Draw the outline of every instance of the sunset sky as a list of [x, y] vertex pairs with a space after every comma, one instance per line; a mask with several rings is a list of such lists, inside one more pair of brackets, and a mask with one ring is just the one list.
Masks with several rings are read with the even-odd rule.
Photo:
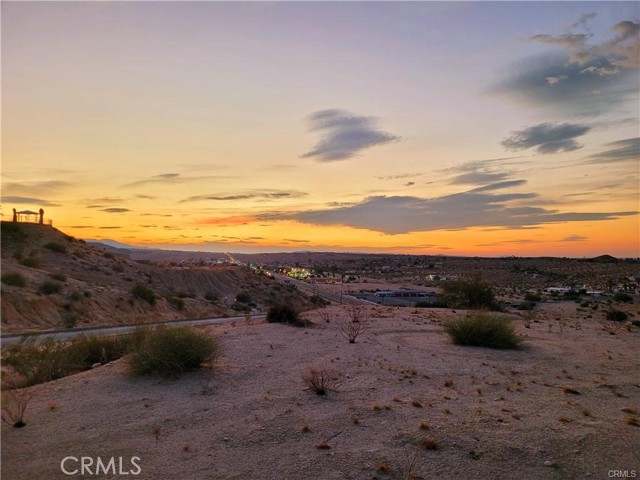
[[10, 220], [12, 209], [43, 209], [56, 227], [78, 238], [113, 239], [133, 245], [193, 250], [240, 252], [311, 250], [466, 255], [640, 256], [640, 69], [640, 3], [636, 2], [33, 2], [2, 2], [2, 220]]

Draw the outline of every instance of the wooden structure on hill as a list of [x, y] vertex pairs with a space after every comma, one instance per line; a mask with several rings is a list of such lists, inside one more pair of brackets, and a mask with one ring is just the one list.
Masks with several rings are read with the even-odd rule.
[[41, 207], [38, 212], [27, 210], [18, 211], [13, 207], [13, 222], [28, 223], [36, 223], [41, 225], [45, 224], [51, 226], [53, 220], [44, 218], [44, 211]]

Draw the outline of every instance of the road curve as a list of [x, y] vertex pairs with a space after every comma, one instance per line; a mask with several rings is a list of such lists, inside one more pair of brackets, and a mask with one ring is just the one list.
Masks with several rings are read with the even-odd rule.
[[[175, 320], [158, 322], [100, 327], [90, 327], [74, 329], [58, 330], [52, 330], [37, 332], [30, 332], [19, 334], [3, 335], [0, 339], [0, 345], [3, 347], [19, 342], [23, 338], [34, 338], [36, 342], [40, 341], [45, 338], [52, 338], [57, 341], [64, 341], [80, 335], [120, 335], [129, 333], [141, 326], [176, 325], [206, 325], [228, 323], [247, 320], [245, 315], [241, 316], [210, 318], [179, 320]], [[253, 320], [265, 318], [264, 314], [250, 315]]]

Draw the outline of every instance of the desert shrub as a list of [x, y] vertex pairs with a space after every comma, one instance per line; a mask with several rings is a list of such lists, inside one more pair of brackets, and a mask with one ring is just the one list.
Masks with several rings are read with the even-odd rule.
[[216, 359], [222, 352], [216, 338], [203, 331], [186, 326], [176, 327], [161, 326], [153, 330], [146, 332], [130, 358], [131, 371], [136, 376], [156, 374], [165, 377], [179, 377], [185, 372], [199, 368], [202, 363]]
[[131, 292], [133, 296], [145, 301], [152, 305], [156, 304], [156, 297], [154, 292], [150, 288], [145, 285], [141, 283], [137, 283], [132, 287]]
[[127, 354], [131, 343], [131, 339], [129, 335], [117, 336], [88, 336], [82, 335], [72, 339], [67, 345], [65, 351], [69, 368], [86, 369], [97, 363], [104, 364], [118, 359]]
[[308, 372], [303, 377], [303, 381], [307, 387], [308, 390], [312, 391], [318, 395], [325, 395], [330, 391], [336, 391], [340, 383], [340, 382], [338, 373], [333, 369], [323, 368], [318, 369], [313, 367], [310, 367]]
[[478, 275], [468, 279], [462, 279], [446, 282], [443, 286], [443, 301], [453, 308], [476, 309], [483, 309], [499, 310], [499, 306], [497, 303], [492, 285], [486, 282]]
[[26, 385], [33, 385], [57, 379], [65, 376], [68, 372], [68, 363], [65, 350], [65, 344], [55, 341], [50, 337], [37, 344], [33, 339], [26, 339], [18, 343], [3, 348], [2, 357], [3, 364], [11, 366], [16, 372], [25, 378]]
[[38, 258], [34, 256], [29, 256], [24, 258], [19, 262], [24, 266], [30, 268], [37, 268], [40, 266], [40, 262]]
[[623, 311], [611, 308], [611, 309], [607, 310], [605, 314], [607, 320], [611, 321], [622, 322], [628, 319], [628, 317], [629, 317], [627, 313]]
[[633, 303], [633, 297], [629, 294], [625, 292], [616, 292], [613, 296], [613, 300], [617, 302], [626, 303]]
[[[80, 318], [76, 315], [70, 314], [64, 316], [62, 320], [63, 322], [64, 327], [68, 329], [71, 329], [75, 327], [79, 319]], [[66, 309], [67, 305], [65, 305]]]
[[172, 307], [177, 310], [183, 310], [185, 305], [183, 298], [177, 297], [167, 297], [167, 300]]
[[245, 292], [241, 292], [235, 296], [237, 297], [235, 298], [236, 302], [241, 303], [247, 304], [251, 303], [252, 299], [251, 295], [249, 293]]
[[219, 303], [220, 299], [220, 297], [218, 293], [214, 291], [210, 291], [205, 294], [204, 297], [206, 300], [212, 303]]
[[28, 402], [31, 398], [31, 394], [24, 391], [11, 390], [2, 392], [2, 402], [1, 417], [4, 422], [16, 428], [20, 428], [25, 426], [24, 416]]
[[534, 309], [535, 307], [535, 303], [527, 300], [523, 300], [517, 307], [518, 310], [523, 310], [530, 311]]
[[52, 241], [45, 244], [44, 247], [45, 248], [54, 252], [61, 253], [66, 253], [67, 249], [66, 245], [59, 242]]
[[72, 301], [78, 301], [82, 299], [82, 295], [80, 292], [76, 291], [75, 291], [71, 293], [68, 298]]
[[39, 285], [38, 290], [39, 294], [49, 295], [58, 293], [62, 290], [62, 286], [60, 283], [51, 281], [45, 281]]
[[2, 283], [13, 286], [22, 287], [26, 286], [26, 281], [24, 277], [20, 273], [16, 272], [7, 272], [2, 274], [1, 279]]
[[252, 308], [248, 305], [243, 303], [235, 302], [234, 303], [231, 307], [233, 310], [244, 313], [250, 313]]
[[283, 323], [298, 326], [306, 326], [306, 322], [300, 318], [299, 314], [296, 308], [288, 304], [278, 304], [269, 308], [266, 318], [269, 323]]
[[500, 349], [516, 349], [521, 347], [523, 339], [516, 334], [512, 322], [499, 316], [491, 314], [487, 312], [473, 312], [466, 316], [451, 320], [445, 323], [445, 330], [456, 345], [475, 346], [486, 347]]
[[315, 294], [310, 297], [310, 300], [312, 304], [323, 307], [328, 305], [332, 303], [319, 295]]
[[540, 295], [528, 292], [524, 295], [524, 300], [527, 301], [532, 302], [534, 303], [539, 302], [543, 299], [542, 298]]

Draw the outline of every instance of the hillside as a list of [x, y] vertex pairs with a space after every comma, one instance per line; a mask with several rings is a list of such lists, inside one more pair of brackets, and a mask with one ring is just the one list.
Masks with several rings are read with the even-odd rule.
[[[51, 329], [132, 323], [212, 316], [237, 315], [239, 311], [261, 312], [271, 303], [287, 300], [304, 309], [311, 305], [301, 294], [266, 277], [241, 267], [224, 265], [195, 268], [165, 267], [133, 261], [126, 255], [89, 245], [54, 228], [44, 225], [2, 222], [1, 230], [2, 282], [1, 298], [2, 333], [10, 333]], [[239, 293], [245, 293], [245, 304], [239, 304], [234, 301]], [[132, 292], [136, 284], [140, 293], [136, 296]]]

